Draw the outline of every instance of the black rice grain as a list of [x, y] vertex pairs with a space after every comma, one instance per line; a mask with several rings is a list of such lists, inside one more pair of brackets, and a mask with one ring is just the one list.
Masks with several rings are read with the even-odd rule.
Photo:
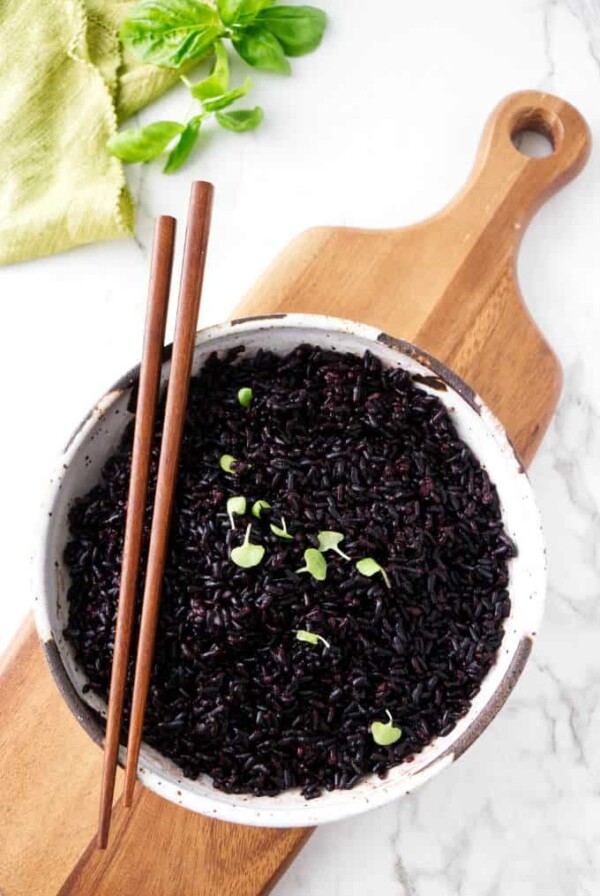
[[[318, 797], [323, 789], [352, 788], [369, 772], [383, 776], [390, 767], [409, 760], [436, 736], [448, 734], [468, 709], [494, 659], [509, 610], [508, 563], [515, 550], [504, 530], [495, 486], [456, 430], [440, 399], [420, 389], [405, 371], [385, 369], [371, 353], [358, 357], [302, 344], [284, 357], [263, 350], [248, 358], [241, 347], [220, 358], [214, 353], [191, 385], [143, 739], [178, 764], [187, 777], [208, 774], [223, 791], [271, 795], [298, 785], [307, 799]], [[72, 506], [69, 518], [71, 538], [63, 554], [71, 576], [67, 636], [94, 693], [107, 697], [113, 646], [132, 438], [131, 423], [119, 451], [106, 462], [101, 482]], [[354, 562], [328, 552], [326, 582], [298, 573], [306, 546], [315, 546], [320, 529], [344, 533], [343, 549]], [[248, 571], [235, 566], [228, 556], [251, 521], [254, 542], [267, 548], [263, 564]], [[376, 745], [369, 730], [373, 720], [386, 721], [386, 709], [404, 733], [390, 748]], [[372, 555], [391, 578], [389, 590], [380, 575], [368, 579], [356, 572], [354, 560]], [[232, 532], [225, 509], [228, 497], [245, 495], [249, 511]], [[147, 545], [160, 439], [156, 436], [145, 529]], [[296, 629], [310, 629], [330, 642], [330, 649], [297, 641]], [[218, 458], [225, 453], [240, 459], [233, 476], [220, 469]], [[280, 526], [283, 517], [293, 538], [285, 541], [270, 532], [270, 520]], [[241, 407], [235, 396], [244, 385], [254, 390], [250, 408]], [[258, 521], [249, 512], [258, 498], [273, 505]]]

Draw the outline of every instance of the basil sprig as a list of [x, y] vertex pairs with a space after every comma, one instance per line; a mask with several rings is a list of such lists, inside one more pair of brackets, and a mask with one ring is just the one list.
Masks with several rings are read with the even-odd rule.
[[240, 86], [231, 88], [228, 51], [223, 41], [228, 40], [235, 51], [247, 64], [257, 69], [284, 74], [292, 72], [288, 57], [296, 57], [314, 51], [320, 43], [327, 23], [325, 12], [315, 7], [275, 5], [275, 0], [217, 0], [216, 6], [197, 0], [142, 0], [130, 12], [120, 29], [120, 41], [136, 56], [145, 62], [168, 68], [187, 69], [209, 53], [214, 53], [214, 66], [209, 76], [194, 84], [182, 75], [182, 79], [201, 108], [186, 122], [156, 122], [141, 128], [130, 128], [122, 131], [109, 140], [108, 148], [111, 153], [126, 162], [148, 162], [170, 148], [164, 172], [173, 173], [185, 162], [197, 144], [204, 121], [212, 115], [222, 128], [242, 134], [257, 127], [264, 117], [261, 107], [223, 111], [248, 93], [252, 81], [247, 77]]
[[254, 108], [246, 110], [234, 110], [230, 112], [216, 112], [216, 119], [220, 126], [228, 130], [238, 133], [242, 133], [254, 129], [260, 124], [263, 119], [263, 109], [258, 106]]
[[110, 139], [108, 145], [109, 151], [126, 162], [148, 161], [156, 157], [172, 142], [174, 138], [185, 130], [185, 126], [177, 122], [171, 121], [159, 121], [142, 128], [131, 128], [123, 130]]
[[261, 29], [268, 31], [280, 44], [286, 56], [293, 57], [301, 56], [313, 51], [319, 46], [326, 26], [326, 14], [320, 9], [310, 6], [276, 6], [260, 11], [255, 20]]
[[176, 68], [199, 59], [211, 49], [214, 43], [226, 31], [217, 10], [208, 4], [189, 0], [143, 0], [133, 8], [121, 26], [119, 34], [122, 43], [143, 61], [164, 67]]

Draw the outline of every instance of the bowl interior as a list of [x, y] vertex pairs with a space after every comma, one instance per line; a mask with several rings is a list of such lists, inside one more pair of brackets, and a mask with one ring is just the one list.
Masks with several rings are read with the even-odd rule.
[[[518, 556], [510, 562], [511, 614], [505, 621], [505, 635], [496, 660], [467, 714], [446, 737], [435, 739], [411, 762], [392, 769], [385, 780], [370, 776], [350, 791], [325, 792], [318, 800], [306, 801], [296, 789], [272, 797], [226, 794], [214, 789], [208, 776], [194, 781], [183, 778], [178, 768], [151, 748], [143, 745], [138, 775], [146, 786], [168, 799], [190, 809], [228, 821], [276, 827], [308, 826], [344, 818], [383, 804], [415, 788], [457, 758], [474, 741], [502, 705], [524, 665], [540, 619], [545, 587], [545, 557], [538, 513], [529, 482], [501, 425], [471, 390], [441, 364], [414, 347], [390, 338], [374, 329], [338, 319], [308, 315], [276, 315], [223, 324], [198, 333], [193, 370], [198, 371], [209, 353], [243, 344], [249, 353], [265, 347], [282, 354], [303, 341], [360, 355], [368, 348], [388, 366], [402, 366], [418, 378], [423, 389], [435, 393], [450, 411], [461, 436], [475, 452], [498, 489], [506, 530], [517, 545]], [[69, 538], [67, 516], [70, 504], [98, 481], [103, 464], [118, 445], [131, 416], [128, 406], [137, 371], [133, 371], [106, 393], [72, 437], [60, 460], [43, 513], [35, 576], [36, 614], [38, 629], [53, 673], [73, 712], [95, 740], [101, 743], [102, 731], [95, 712], [105, 716], [105, 703], [83, 689], [85, 680], [62, 633], [68, 617], [67, 593], [69, 577], [62, 555]], [[163, 368], [163, 383], [168, 375], [168, 361]]]

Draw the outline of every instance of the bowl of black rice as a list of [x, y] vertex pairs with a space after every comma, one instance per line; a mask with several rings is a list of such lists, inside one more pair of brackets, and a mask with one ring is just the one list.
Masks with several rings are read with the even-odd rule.
[[[527, 476], [501, 424], [468, 385], [438, 361], [412, 345], [362, 325], [329, 317], [291, 314], [234, 321], [198, 332], [138, 778], [154, 792], [191, 810], [232, 822], [278, 827], [309, 826], [355, 815], [405, 795], [449, 765], [473, 743], [504, 703], [527, 660], [542, 612], [545, 587], [545, 555], [538, 513]], [[67, 704], [91, 737], [102, 744], [114, 635], [138, 373], [135, 368], [102, 396], [75, 432], [61, 456], [46, 505], [35, 573], [36, 620], [48, 663]], [[147, 543], [160, 439], [157, 424], [146, 523]]]

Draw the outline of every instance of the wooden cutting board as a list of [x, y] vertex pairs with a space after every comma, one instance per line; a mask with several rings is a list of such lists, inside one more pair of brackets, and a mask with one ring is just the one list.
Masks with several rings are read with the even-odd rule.
[[[524, 307], [516, 280], [515, 259], [525, 225], [537, 206], [582, 169], [591, 148], [587, 124], [571, 105], [546, 93], [524, 92], [505, 98], [488, 121], [471, 178], [457, 198], [433, 218], [409, 228], [381, 231], [321, 227], [304, 233], [281, 254], [236, 311], [236, 317], [293, 311], [327, 313], [367, 322], [425, 348], [463, 376], [479, 392], [504, 423], [526, 463], [533, 457], [555, 408], [561, 388], [561, 373], [557, 360]], [[99, 853], [93, 848], [102, 756], [71, 715], [49, 675], [29, 619], [0, 667], [0, 895], [7, 896], [253, 896], [268, 892], [309, 837], [311, 831], [244, 828], [196, 816], [139, 788], [132, 811], [122, 809], [118, 793], [109, 852]], [[554, 154], [542, 159], [527, 158], [514, 147], [510, 136], [525, 129], [541, 132], [552, 139]]]

